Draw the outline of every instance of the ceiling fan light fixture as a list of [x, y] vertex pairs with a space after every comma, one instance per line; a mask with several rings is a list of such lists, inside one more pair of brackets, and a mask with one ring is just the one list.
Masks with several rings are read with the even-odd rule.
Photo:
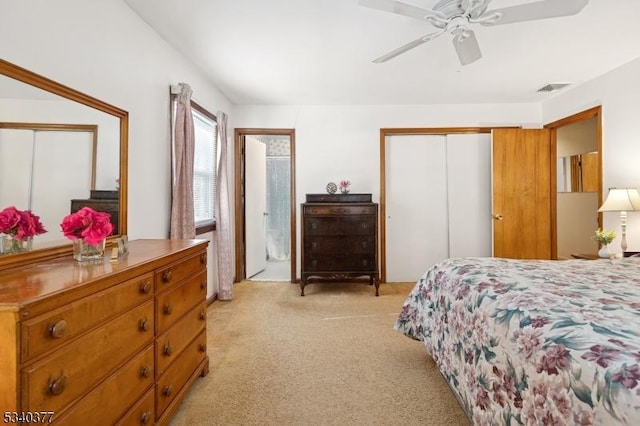
[[[373, 61], [384, 62], [418, 46], [446, 32], [453, 34], [453, 43], [462, 65], [466, 65], [480, 59], [482, 55], [474, 32], [470, 28], [470, 24], [479, 24], [485, 26], [502, 25], [518, 22], [539, 20], [574, 15], [578, 13], [588, 4], [590, 0], [532, 0], [523, 4], [503, 7], [498, 9], [488, 9], [492, 0], [439, 0], [431, 10], [410, 4], [400, 0], [359, 0], [359, 5], [428, 22], [441, 31], [420, 38], [404, 45]], [[551, 90], [540, 90], [545, 91], [560, 90], [551, 86]]]

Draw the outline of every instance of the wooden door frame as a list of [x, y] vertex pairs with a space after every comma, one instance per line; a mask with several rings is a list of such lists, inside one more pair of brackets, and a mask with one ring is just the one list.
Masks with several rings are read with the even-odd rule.
[[[557, 161], [557, 132], [559, 128], [595, 117], [597, 124], [597, 147], [599, 156], [598, 169], [598, 206], [601, 206], [603, 202], [603, 163], [602, 140], [602, 108], [600, 105], [591, 108], [546, 124], [544, 127], [551, 130], [551, 156], [550, 160], [553, 172], [555, 169]], [[551, 259], [557, 259], [557, 195], [551, 197]], [[551, 173], [551, 194], [557, 194], [557, 178], [556, 173]], [[603, 216], [601, 212], [598, 212], [598, 228], [602, 227]]]
[[253, 128], [237, 128], [234, 130], [235, 146], [235, 248], [236, 269], [234, 282], [240, 282], [246, 278], [245, 258], [245, 217], [244, 192], [245, 136], [250, 135], [263, 135], [288, 136], [290, 141], [290, 227], [291, 273], [290, 282], [297, 282], [297, 254], [295, 177], [295, 129], [275, 129]]
[[380, 222], [379, 226], [380, 250], [379, 256], [380, 262], [380, 282], [386, 283], [386, 142], [386, 137], [397, 135], [435, 135], [458, 134], [483, 134], [490, 133], [495, 127], [456, 127], [454, 128], [380, 128]]

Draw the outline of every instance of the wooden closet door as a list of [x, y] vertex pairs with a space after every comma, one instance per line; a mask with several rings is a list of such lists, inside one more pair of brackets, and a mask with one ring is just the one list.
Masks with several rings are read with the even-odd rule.
[[495, 257], [523, 259], [551, 259], [551, 144], [550, 129], [495, 129], [492, 134], [493, 154], [493, 228], [494, 246], [493, 253]]

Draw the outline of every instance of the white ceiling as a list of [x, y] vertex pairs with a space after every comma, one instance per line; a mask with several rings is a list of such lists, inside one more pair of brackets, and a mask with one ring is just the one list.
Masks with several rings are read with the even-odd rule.
[[[591, 0], [579, 15], [491, 27], [473, 26], [483, 54], [483, 59], [464, 67], [459, 64], [450, 37], [446, 34], [385, 63], [373, 64], [373, 59], [434, 30], [428, 23], [359, 6], [355, 0], [123, 0], [145, 21], [208, 75], [210, 79], [234, 104], [285, 104], [308, 105], [484, 103], [511, 103], [540, 101], [561, 92], [542, 94], [535, 91], [548, 83], [567, 82], [579, 84], [620, 66], [640, 56], [640, 24], [634, 19], [640, 16], [640, 0]], [[530, 2], [537, 0], [492, 0], [491, 9]], [[405, 0], [415, 5], [431, 8], [438, 0]]]

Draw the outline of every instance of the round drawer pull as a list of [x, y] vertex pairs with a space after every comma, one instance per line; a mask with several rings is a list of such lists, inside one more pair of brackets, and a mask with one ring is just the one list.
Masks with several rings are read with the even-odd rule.
[[207, 285], [207, 280], [205, 279], [201, 281], [200, 285], [200, 289], [206, 289]]
[[167, 283], [171, 281], [172, 277], [172, 274], [170, 270], [169, 271], [165, 271], [162, 275], [162, 278], [163, 282]]
[[206, 353], [206, 344], [202, 344], [202, 342], [199, 346], [199, 351], [204, 353], [205, 351]]
[[173, 347], [168, 344], [166, 344], [164, 348], [163, 353], [166, 357], [170, 357], [171, 356], [173, 352]]
[[167, 396], [167, 397], [171, 396], [173, 392], [173, 387], [170, 385], [166, 385], [163, 391], [163, 395]]
[[148, 378], [150, 375], [151, 370], [150, 369], [148, 366], [143, 366], [140, 371], [140, 376], [144, 378]]
[[315, 223], [311, 223], [311, 229], [316, 230], [318, 229], [318, 224], [314, 222]]
[[148, 294], [149, 293], [151, 289], [151, 285], [149, 281], [146, 281], [140, 285], [140, 292], [144, 294]]
[[68, 323], [64, 320], [59, 320], [54, 324], [50, 326], [49, 330], [49, 334], [51, 337], [56, 339], [64, 337]]
[[151, 413], [149, 411], [142, 413], [142, 414], [140, 418], [140, 423], [144, 425], [148, 424], [151, 418]]
[[141, 319], [139, 322], [139, 330], [143, 332], [145, 332], [149, 330], [149, 325], [147, 320], [145, 319]]
[[204, 253], [200, 255], [200, 262], [202, 265], [206, 265], [207, 261], [207, 255], [208, 254]]
[[170, 315], [172, 313], [173, 309], [172, 305], [168, 303], [164, 305], [163, 311], [165, 315]]
[[206, 312], [207, 311], [203, 310], [201, 311], [199, 316], [200, 320], [206, 320]]
[[65, 390], [68, 383], [68, 379], [64, 374], [54, 380], [50, 381], [48, 389], [50, 394], [53, 395], [59, 395]]
[[319, 242], [315, 241], [313, 241], [312, 244], [312, 248], [318, 248], [319, 246]]

